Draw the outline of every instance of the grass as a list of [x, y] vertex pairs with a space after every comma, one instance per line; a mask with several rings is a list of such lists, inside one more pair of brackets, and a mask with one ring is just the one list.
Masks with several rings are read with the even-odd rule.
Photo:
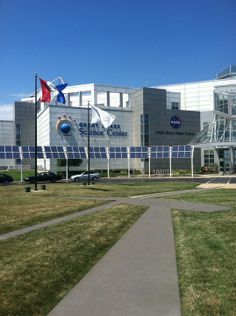
[[21, 316], [46, 315], [65, 295], [91, 268], [138, 218], [146, 211], [144, 207], [128, 205], [119, 205], [99, 213], [88, 215], [78, 219], [31, 233], [0, 243], [1, 260], [0, 263], [0, 277], [1, 281], [0, 290], [0, 315], [12, 315]]
[[[96, 185], [84, 186], [80, 184], [66, 183], [47, 184], [47, 190], [35, 192], [25, 193], [23, 185], [14, 185], [0, 186], [1, 205], [0, 206], [0, 233], [4, 233], [13, 230], [45, 221], [56, 217], [86, 209], [106, 202], [99, 201], [98, 198], [125, 196], [157, 192], [162, 192], [196, 187], [196, 183], [170, 182], [163, 182], [147, 181], [133, 182], [131, 181], [117, 184], [111, 183], [97, 183]], [[32, 189], [35, 187], [32, 185]]]
[[3, 233], [38, 223], [60, 216], [80, 211], [99, 205], [106, 203], [95, 199], [89, 200], [77, 199], [76, 191], [73, 195], [67, 197], [65, 193], [63, 194], [58, 194], [54, 186], [55, 192], [53, 190], [25, 193], [22, 187], [23, 186], [11, 185], [0, 187], [1, 200], [0, 209], [0, 233]]
[[73, 183], [69, 183], [63, 184], [59, 183], [53, 184], [49, 184], [48, 186], [53, 194], [57, 194], [59, 196], [71, 196], [78, 195], [85, 197], [91, 196], [96, 197], [128, 197], [134, 195], [153, 193], [172, 191], [180, 190], [189, 189], [195, 188], [199, 183], [193, 182], [178, 182], [172, 181], [164, 182], [160, 181], [138, 180], [135, 181], [131, 180], [132, 181], [117, 182], [119, 183], [101, 181], [96, 183], [94, 186], [85, 186], [81, 184]]
[[[63, 224], [34, 232], [0, 243], [1, 260], [0, 265], [0, 315], [46, 315], [61, 299], [89, 270], [135, 221], [144, 211], [144, 207], [121, 205], [99, 213], [88, 215]], [[217, 189], [196, 193], [181, 194], [170, 198], [225, 205], [231, 209], [225, 212], [216, 212], [212, 213], [172, 211], [176, 243], [176, 248], [180, 290], [183, 316], [231, 316], [236, 315], [236, 272], [234, 268], [236, 260], [236, 245], [235, 241], [236, 221], [236, 195], [234, 190], [221, 190]], [[87, 208], [102, 202], [99, 198], [137, 195], [194, 188], [198, 184], [191, 182], [166, 182], [142, 180], [115, 183], [103, 182], [98, 183], [94, 186], [84, 186], [79, 184], [69, 183], [47, 184], [47, 191], [25, 193], [22, 185], [0, 186], [1, 203], [0, 216], [2, 230], [10, 230], [47, 219]]]
[[210, 315], [219, 316], [231, 316], [236, 315], [236, 272], [235, 268], [236, 256], [236, 245], [235, 241], [236, 221], [236, 196], [232, 190], [215, 190], [195, 195], [191, 194], [186, 194], [177, 198], [198, 202], [204, 202], [231, 206], [231, 211], [209, 213], [174, 211], [172, 213], [175, 234], [179, 281], [183, 316], [206, 316]]
[[211, 204], [215, 204], [224, 205], [227, 207], [232, 207], [236, 205], [236, 197], [235, 190], [229, 189], [230, 190], [224, 189], [214, 189], [212, 190], [207, 190], [203, 192], [199, 191], [199, 193], [198, 194], [194, 193], [190, 193], [172, 196], [169, 198], [174, 199], [176, 199], [194, 202], [199, 202]]

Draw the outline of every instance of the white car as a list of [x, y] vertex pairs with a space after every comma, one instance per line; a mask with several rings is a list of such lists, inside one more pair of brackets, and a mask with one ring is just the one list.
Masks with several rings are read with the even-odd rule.
[[[70, 179], [71, 181], [76, 182], [83, 182], [88, 181], [88, 174], [87, 172], [83, 172], [83, 173], [76, 175], [71, 176]], [[90, 179], [91, 181], [95, 181], [99, 179], [100, 179], [100, 174], [98, 173], [90, 173]]]

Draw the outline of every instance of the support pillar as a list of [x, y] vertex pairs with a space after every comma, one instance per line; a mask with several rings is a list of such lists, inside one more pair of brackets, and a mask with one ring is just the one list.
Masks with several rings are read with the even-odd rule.
[[234, 149], [233, 147], [229, 147], [229, 171], [230, 173], [234, 173], [235, 169], [235, 160]]

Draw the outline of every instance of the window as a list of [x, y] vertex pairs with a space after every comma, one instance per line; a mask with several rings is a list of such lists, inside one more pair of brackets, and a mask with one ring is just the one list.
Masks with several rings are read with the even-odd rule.
[[80, 104], [82, 106], [87, 106], [89, 101], [90, 103], [91, 101], [91, 91], [84, 91], [80, 92], [81, 94], [80, 99], [81, 97]]
[[129, 94], [124, 93], [123, 96], [123, 107], [125, 108], [129, 108]]
[[179, 103], [177, 102], [171, 102], [171, 109], [174, 110], [178, 110], [179, 108]]
[[83, 91], [79, 92], [71, 93], [69, 94], [70, 106], [74, 106], [78, 107], [79, 106], [87, 106], [87, 105], [90, 100], [91, 103], [91, 91]]
[[21, 128], [20, 124], [16, 124], [16, 145], [19, 146], [21, 145]]
[[214, 151], [212, 150], [204, 150], [204, 165], [209, 165], [214, 163]]
[[97, 104], [100, 105], [107, 106], [107, 92], [98, 92], [97, 95]]
[[74, 92], [76, 93], [71, 93], [69, 94], [70, 106], [77, 106], [77, 108], [80, 104], [80, 93], [78, 92]]
[[203, 129], [207, 128], [209, 126], [210, 122], [203, 122]]
[[224, 94], [215, 93], [215, 110], [218, 111], [225, 113], [228, 113], [228, 96]]
[[232, 102], [232, 115], [236, 115], [236, 96], [233, 96], [231, 100]]
[[120, 93], [114, 93], [110, 92], [110, 106], [113, 107], [120, 107]]
[[146, 114], [142, 115], [140, 115], [140, 126], [141, 132], [140, 130], [141, 140], [141, 145], [144, 146], [149, 146], [149, 116]]

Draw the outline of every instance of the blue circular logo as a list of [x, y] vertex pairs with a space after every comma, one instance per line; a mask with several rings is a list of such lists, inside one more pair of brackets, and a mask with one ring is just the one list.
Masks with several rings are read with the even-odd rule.
[[60, 127], [60, 131], [65, 134], [69, 133], [71, 129], [71, 127], [69, 123], [62, 123]]
[[181, 119], [177, 116], [172, 116], [170, 120], [170, 124], [172, 127], [173, 128], [178, 129], [176, 128], [180, 128], [181, 124]]

